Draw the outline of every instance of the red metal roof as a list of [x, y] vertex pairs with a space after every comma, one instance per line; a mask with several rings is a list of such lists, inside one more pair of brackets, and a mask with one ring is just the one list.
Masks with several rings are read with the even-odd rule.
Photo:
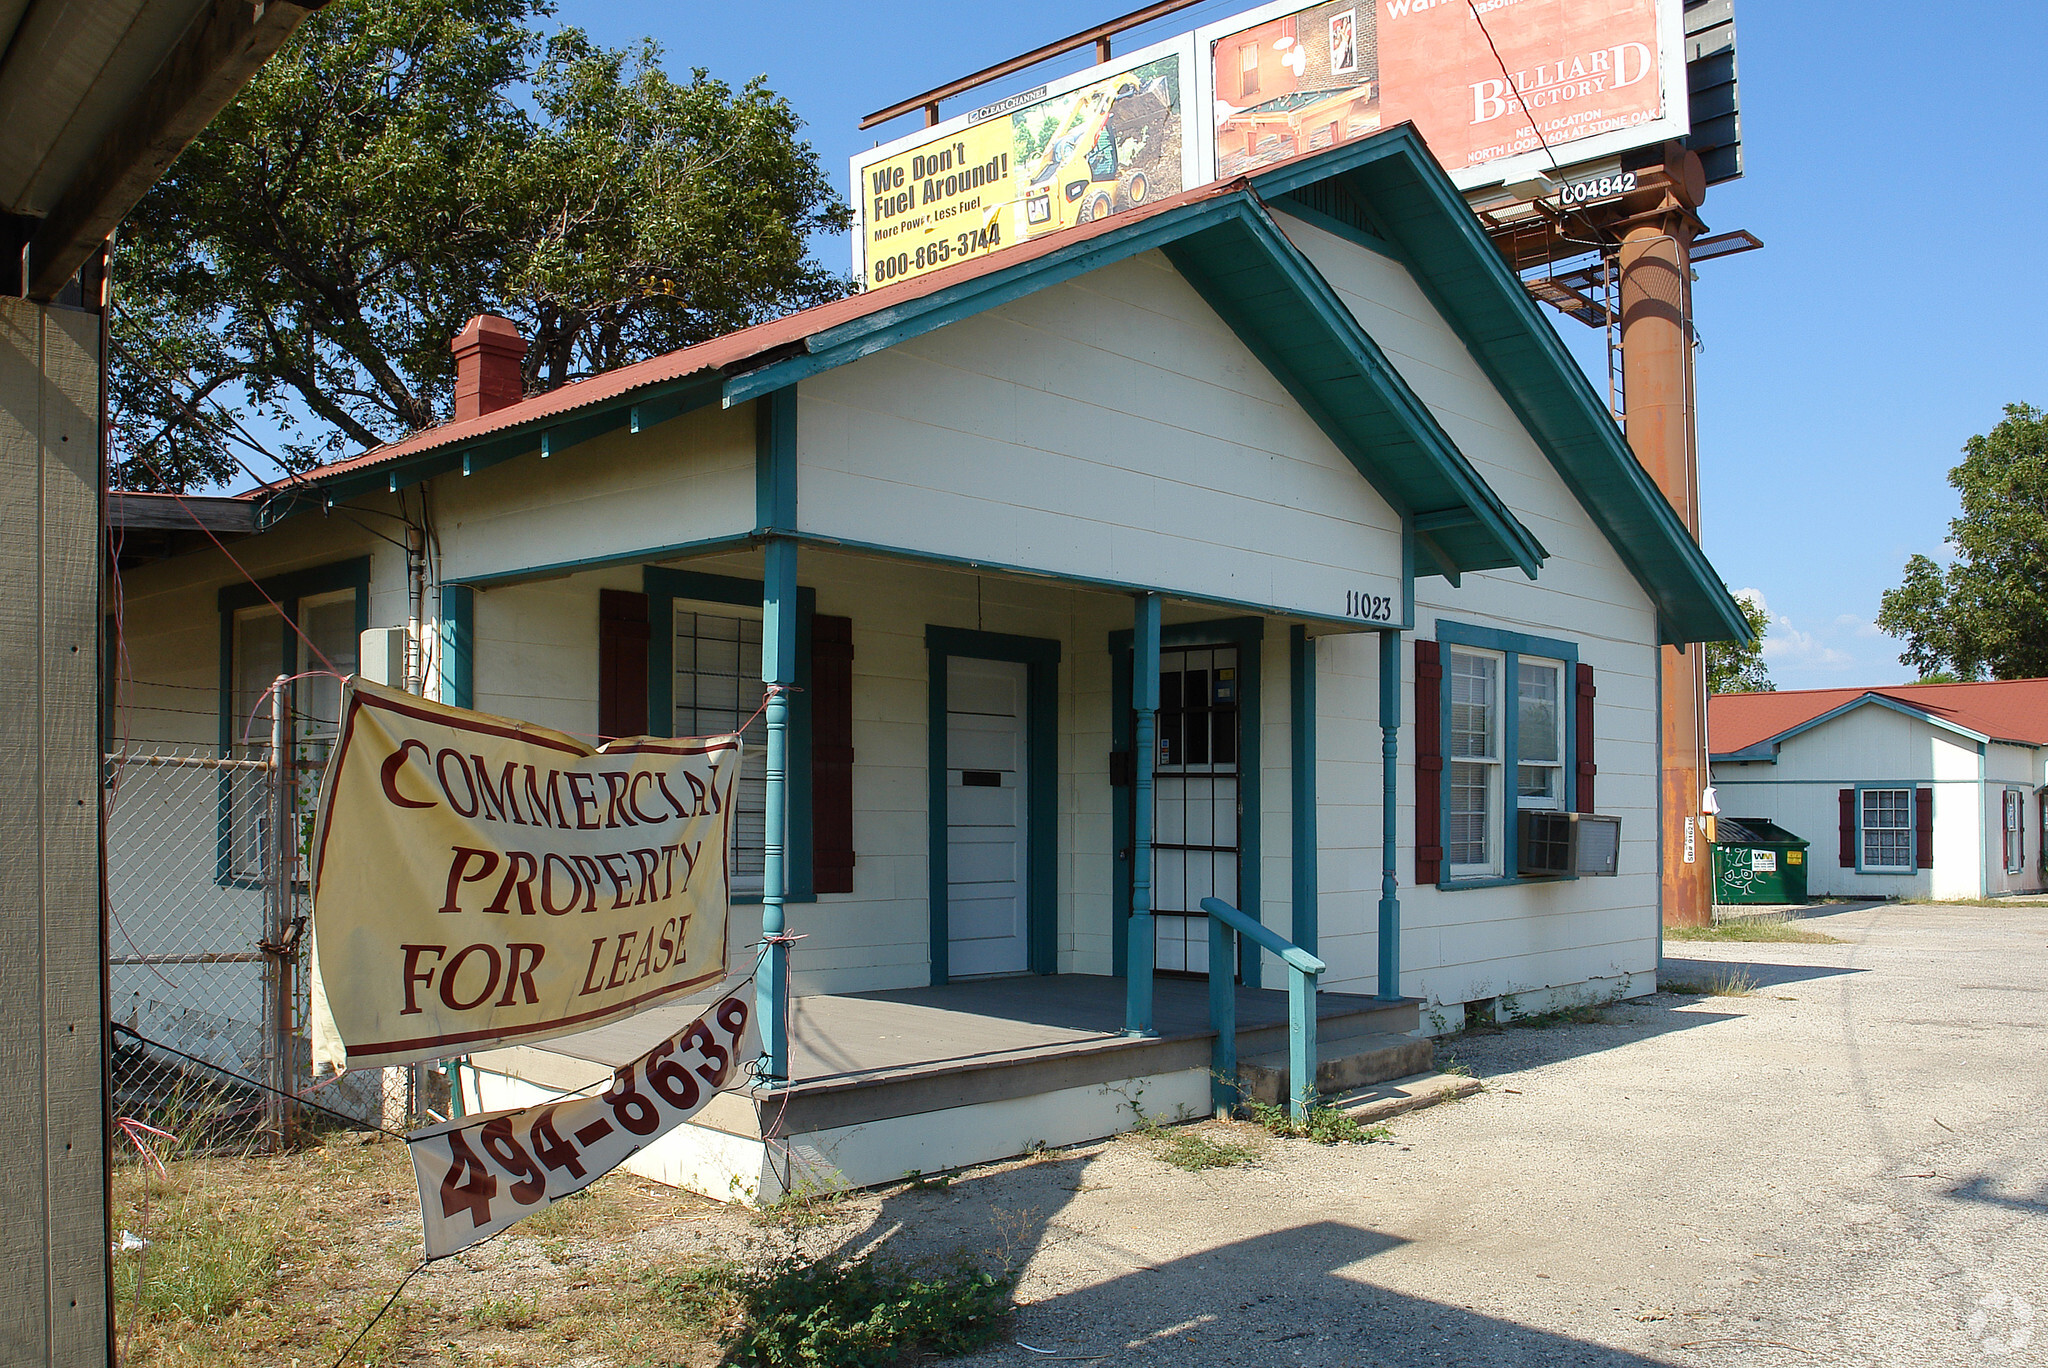
[[1709, 702], [1709, 752], [1720, 756], [1755, 747], [1858, 699], [1875, 695], [1997, 740], [2048, 746], [2048, 678], [1951, 684], [1929, 684], [1714, 695]]
[[[780, 350], [796, 348], [811, 336], [997, 271], [1016, 266], [1187, 205], [1247, 190], [1243, 178], [1203, 185], [1118, 214], [888, 286], [870, 290], [718, 337], [710, 341], [568, 383], [473, 419], [430, 427], [399, 441], [308, 471], [317, 480], [378, 466], [582, 410], [641, 389], [703, 373], [744, 369], [747, 362]], [[239, 497], [255, 497], [269, 491], [260, 487]]]

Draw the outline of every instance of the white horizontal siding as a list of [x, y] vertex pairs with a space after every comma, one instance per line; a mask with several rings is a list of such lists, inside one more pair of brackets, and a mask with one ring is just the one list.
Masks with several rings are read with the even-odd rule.
[[1154, 587], [1214, 600], [1342, 616], [1349, 590], [1397, 597], [1401, 562], [1399, 518], [1162, 258], [1151, 254], [1055, 287], [802, 383], [799, 426], [799, 524], [805, 532], [1119, 584]]

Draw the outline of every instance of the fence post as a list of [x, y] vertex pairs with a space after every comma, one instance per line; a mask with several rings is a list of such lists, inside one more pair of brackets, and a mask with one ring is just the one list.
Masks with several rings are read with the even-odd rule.
[[272, 684], [270, 764], [266, 772], [268, 783], [269, 831], [263, 948], [265, 1019], [263, 1024], [265, 1081], [271, 1090], [265, 1096], [266, 1127], [278, 1149], [286, 1147], [290, 1119], [284, 1095], [290, 1088], [292, 991], [290, 954], [285, 947], [291, 921], [294, 843], [291, 838], [293, 774], [289, 758], [289, 680], [280, 674]]

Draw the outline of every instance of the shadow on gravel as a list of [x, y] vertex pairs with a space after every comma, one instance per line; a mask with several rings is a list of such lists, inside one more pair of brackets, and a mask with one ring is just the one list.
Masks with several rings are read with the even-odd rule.
[[1860, 974], [1867, 970], [1835, 966], [1778, 964], [1716, 959], [1691, 959], [1667, 957], [1659, 963], [1658, 982], [1710, 981], [1734, 969], [1739, 969], [1760, 987], [1775, 987], [1818, 979]]
[[[1360, 1226], [1320, 1220], [1225, 1244], [1149, 1267], [1139, 1227], [1100, 1220], [1069, 1224], [1061, 1216], [1077, 1191], [1089, 1191], [1090, 1159], [1075, 1155], [957, 1182], [943, 1191], [907, 1189], [886, 1197], [871, 1226], [848, 1241], [846, 1252], [886, 1250], [892, 1256], [911, 1260], [948, 1248], [985, 1252], [1015, 1266], [1037, 1256], [1081, 1279], [1104, 1267], [1140, 1265], [1136, 1270], [1022, 1305], [1004, 1343], [972, 1358], [972, 1364], [1011, 1366], [1085, 1360], [1201, 1366], [1288, 1365], [1292, 1368], [1440, 1368], [1447, 1364], [1604, 1368], [1661, 1368], [1661, 1361], [1382, 1288], [1369, 1281], [1372, 1258], [1406, 1244], [1406, 1239]], [[1160, 1168], [1160, 1193], [1177, 1186], [1175, 1174]], [[1526, 1292], [1538, 1297], [1546, 1284], [1531, 1281]], [[1142, 1222], [1142, 1199], [1127, 1214]]]
[[2039, 1214], [2048, 1214], [2048, 1187], [2033, 1196], [2015, 1195], [1992, 1191], [1995, 1180], [1989, 1175], [1981, 1175], [1949, 1189], [1945, 1195], [1953, 1199], [1991, 1205], [2017, 1211]]

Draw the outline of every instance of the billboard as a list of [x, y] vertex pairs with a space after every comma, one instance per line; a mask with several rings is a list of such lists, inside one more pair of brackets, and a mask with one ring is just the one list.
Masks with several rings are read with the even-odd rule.
[[854, 271], [871, 286], [887, 284], [1116, 214], [1197, 183], [1196, 139], [1184, 127], [1185, 92], [1191, 85], [1192, 45], [1181, 38], [1008, 99], [853, 158], [856, 219]]
[[1222, 180], [1412, 121], [1462, 191], [1566, 171], [1689, 133], [1682, 0], [1277, 0], [1183, 36], [996, 103], [853, 158], [855, 276], [871, 287], [888, 284], [1126, 210], [1179, 189]]
[[1682, 23], [1677, 0], [1346, 0], [1306, 6], [1283, 0], [1197, 31], [1196, 39], [1213, 117], [1213, 179], [1223, 179], [1376, 132], [1382, 127], [1412, 121], [1460, 189], [1556, 169], [1687, 132]]

